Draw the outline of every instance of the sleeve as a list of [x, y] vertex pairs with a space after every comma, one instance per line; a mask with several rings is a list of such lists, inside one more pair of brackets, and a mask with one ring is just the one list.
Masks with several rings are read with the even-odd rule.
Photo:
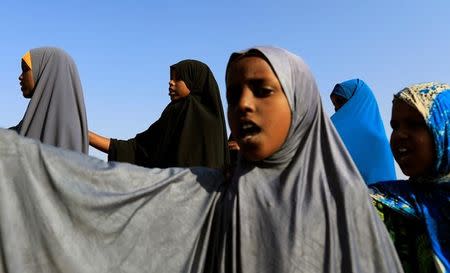
[[133, 164], [136, 164], [136, 142], [135, 138], [131, 138], [133, 139], [125, 140], [111, 139], [111, 140], [108, 152], [108, 161], [112, 161], [125, 162]]

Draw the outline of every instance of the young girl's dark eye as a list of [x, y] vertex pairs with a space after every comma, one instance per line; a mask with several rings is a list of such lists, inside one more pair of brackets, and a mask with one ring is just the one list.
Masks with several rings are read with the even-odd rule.
[[409, 127], [414, 129], [418, 129], [426, 127], [426, 125], [424, 121], [420, 120], [413, 120], [415, 121], [410, 121], [408, 124]]
[[255, 87], [253, 90], [254, 95], [257, 97], [265, 97], [270, 96], [273, 92], [274, 91], [270, 88], [264, 87]]

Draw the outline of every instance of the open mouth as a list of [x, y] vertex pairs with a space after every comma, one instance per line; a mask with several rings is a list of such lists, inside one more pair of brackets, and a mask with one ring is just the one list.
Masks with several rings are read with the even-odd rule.
[[395, 152], [398, 163], [404, 162], [404, 161], [408, 160], [408, 159], [411, 154], [411, 150], [405, 147], [399, 147], [395, 149]]
[[256, 135], [261, 132], [261, 128], [251, 121], [244, 121], [239, 124], [239, 129], [238, 127], [239, 133], [238, 137], [243, 140], [250, 138]]

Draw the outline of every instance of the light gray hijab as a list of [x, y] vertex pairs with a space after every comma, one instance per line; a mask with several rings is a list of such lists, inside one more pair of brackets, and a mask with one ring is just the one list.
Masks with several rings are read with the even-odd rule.
[[32, 71], [35, 82], [35, 89], [23, 118], [19, 124], [14, 129], [21, 135], [39, 140], [44, 143], [67, 149], [88, 154], [87, 120], [82, 88], [76, 65], [71, 57], [61, 49], [48, 47], [30, 49], [32, 67]]
[[62, 272], [66, 273], [137, 272], [220, 272], [225, 273], [310, 272], [402, 272], [395, 251], [384, 227], [373, 209], [363, 181], [345, 149], [330, 121], [323, 111], [315, 82], [307, 68], [299, 58], [281, 49], [257, 48], [270, 62], [279, 78], [290, 104], [294, 116], [287, 141], [280, 150], [264, 162], [254, 163], [241, 160], [231, 181], [226, 181], [221, 171], [204, 168], [188, 168], [148, 169], [124, 163], [105, 162], [85, 155], [53, 147], [20, 137], [10, 130], [0, 130], [0, 272]]
[[[373, 208], [365, 185], [336, 131], [323, 109], [319, 93], [314, 78], [305, 64], [299, 57], [283, 49], [267, 47], [258, 47], [250, 50], [259, 52], [270, 63], [280, 82], [288, 100], [292, 113], [292, 122], [286, 141], [280, 150], [262, 162], [253, 163], [241, 158], [234, 176], [225, 196], [222, 223], [227, 227], [222, 238], [222, 251], [219, 255], [219, 272], [402, 272], [399, 261], [386, 229]], [[249, 51], [231, 54], [228, 66], [237, 58]]]

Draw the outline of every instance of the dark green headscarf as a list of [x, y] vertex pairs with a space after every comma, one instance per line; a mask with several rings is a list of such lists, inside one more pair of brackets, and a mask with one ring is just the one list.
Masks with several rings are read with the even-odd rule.
[[183, 60], [171, 66], [170, 70], [175, 70], [179, 78], [184, 81], [191, 92], [187, 97], [171, 102], [164, 110], [159, 120], [154, 123], [145, 131], [139, 134], [134, 138], [126, 141], [116, 140], [111, 141], [108, 160], [127, 162], [147, 167], [180, 167], [203, 166], [215, 168], [225, 167], [229, 162], [225, 121], [218, 85], [211, 71], [207, 65], [199, 61], [193, 60]]

